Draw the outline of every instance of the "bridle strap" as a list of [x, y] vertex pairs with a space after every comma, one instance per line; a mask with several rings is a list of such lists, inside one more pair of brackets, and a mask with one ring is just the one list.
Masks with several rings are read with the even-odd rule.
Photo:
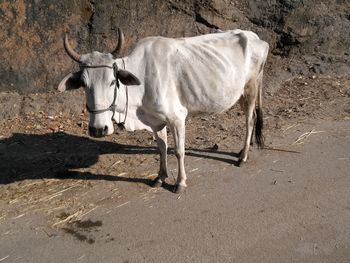
[[[114, 91], [114, 95], [112, 104], [107, 108], [103, 109], [90, 109], [86, 103], [86, 108], [89, 113], [96, 114], [102, 113], [107, 111], [111, 111], [113, 112], [112, 119], [113, 121], [114, 119], [115, 112], [117, 107], [116, 102], [118, 94], [117, 94], [120, 87], [118, 72], [118, 67], [116, 63], [114, 62], [112, 66], [104, 65], [83, 65], [80, 67], [87, 68], [108, 68], [113, 69], [114, 76], [116, 81]], [[121, 122], [117, 123], [118, 127], [123, 128], [125, 128], [125, 124], [127, 116], [128, 110], [128, 105], [129, 101], [128, 96], [128, 86], [124, 85], [126, 89], [126, 102], [125, 117], [123, 122]], [[125, 62], [122, 58], [123, 65], [123, 69], [125, 69]]]
[[[125, 115], [124, 120], [123, 122], [119, 122], [117, 125], [121, 128], [125, 129], [125, 124], [128, 113], [129, 98], [128, 93], [128, 87], [127, 85], [123, 85], [125, 86], [126, 98], [126, 102]], [[125, 71], [125, 62], [123, 58], [122, 59], [123, 64], [123, 68]], [[119, 78], [117, 81], [118, 87], [119, 89]], [[114, 112], [113, 113], [114, 115]]]
[[[113, 66], [105, 65], [81, 65], [82, 68], [108, 68], [112, 69], [114, 68]], [[113, 65], [115, 64], [117, 63], [113, 63]]]

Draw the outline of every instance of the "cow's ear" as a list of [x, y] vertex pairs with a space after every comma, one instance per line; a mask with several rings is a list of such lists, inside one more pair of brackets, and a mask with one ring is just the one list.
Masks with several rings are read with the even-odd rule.
[[58, 86], [58, 90], [62, 92], [68, 90], [77, 89], [83, 86], [82, 82], [81, 81], [81, 72], [79, 71], [80, 72], [70, 73], [64, 77]]
[[141, 83], [139, 79], [136, 76], [129, 72], [125, 70], [118, 70], [118, 77], [121, 82], [125, 85], [140, 85]]

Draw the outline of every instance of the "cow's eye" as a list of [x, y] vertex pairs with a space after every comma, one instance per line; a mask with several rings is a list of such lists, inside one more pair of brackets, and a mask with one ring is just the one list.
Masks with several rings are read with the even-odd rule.
[[110, 85], [110, 86], [114, 86], [116, 84], [116, 80], [113, 80]]

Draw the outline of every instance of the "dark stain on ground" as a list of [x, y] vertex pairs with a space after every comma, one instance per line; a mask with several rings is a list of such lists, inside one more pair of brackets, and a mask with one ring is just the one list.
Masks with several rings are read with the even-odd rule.
[[89, 220], [81, 221], [79, 220], [71, 223], [70, 225], [69, 223], [69, 227], [63, 228], [63, 231], [69, 234], [74, 236], [76, 239], [82, 242], [88, 242], [86, 243], [91, 244], [95, 243], [95, 239], [93, 235], [92, 236], [91, 231], [95, 231], [96, 232], [100, 230], [98, 228], [102, 226], [102, 221], [99, 220], [95, 221], [88, 219]]
[[89, 237], [82, 233], [81, 233], [78, 231], [74, 229], [68, 228], [63, 228], [64, 231], [69, 234], [73, 235], [77, 240], [91, 244], [95, 243], [95, 239], [93, 237], [89, 236]]
[[102, 225], [102, 221], [98, 220], [97, 221], [93, 221], [89, 219], [90, 220], [80, 221], [81, 220], [74, 222], [74, 225], [78, 228], [82, 229], [91, 230], [91, 228], [95, 228], [103, 226]]

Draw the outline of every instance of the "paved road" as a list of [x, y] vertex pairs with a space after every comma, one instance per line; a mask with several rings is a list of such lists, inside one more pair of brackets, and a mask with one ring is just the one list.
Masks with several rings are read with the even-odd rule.
[[[78, 224], [69, 225], [62, 229], [47, 228], [43, 219], [39, 216], [7, 220], [0, 224], [0, 262], [214, 262], [350, 262], [350, 122], [332, 122], [322, 121], [296, 127], [268, 139], [274, 147], [297, 151], [301, 153], [266, 150], [259, 152], [253, 149], [249, 164], [240, 169], [224, 161], [233, 157], [220, 154], [210, 154], [208, 158], [187, 157], [187, 169], [189, 177], [189, 187], [185, 193], [179, 196], [163, 189], [157, 190], [147, 190], [143, 195], [132, 198], [125, 203], [96, 209], [83, 221]], [[291, 145], [302, 133], [301, 144]]]

